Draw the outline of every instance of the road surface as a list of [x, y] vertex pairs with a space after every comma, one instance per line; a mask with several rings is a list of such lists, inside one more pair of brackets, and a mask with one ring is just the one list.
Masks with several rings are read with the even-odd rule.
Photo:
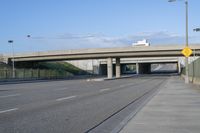
[[[149, 76], [147, 77], [136, 77], [123, 79], [102, 81], [97, 82], [93, 81], [79, 80], [55, 81], [47, 82], [29, 83], [0, 85], [0, 132], [3, 133], [74, 133], [91, 132], [100, 126], [99, 132], [109, 132], [118, 124], [117, 121], [110, 122], [109, 126], [105, 127], [101, 127], [103, 122], [112, 116], [135, 100], [152, 90], [160, 88], [170, 76]], [[119, 120], [124, 119], [122, 118], [115, 118]]]

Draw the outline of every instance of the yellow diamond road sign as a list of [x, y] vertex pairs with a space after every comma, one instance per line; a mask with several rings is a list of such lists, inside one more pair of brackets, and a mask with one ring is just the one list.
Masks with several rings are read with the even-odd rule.
[[182, 53], [185, 57], [189, 57], [192, 53], [192, 51], [189, 47], [185, 47], [182, 51]]

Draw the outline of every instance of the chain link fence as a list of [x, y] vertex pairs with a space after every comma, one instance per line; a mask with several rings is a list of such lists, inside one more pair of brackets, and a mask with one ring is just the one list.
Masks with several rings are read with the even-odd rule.
[[200, 78], [200, 58], [196, 60], [190, 64], [189, 69], [189, 76], [192, 77], [196, 77]]
[[[200, 84], [200, 58], [198, 58], [198, 59], [189, 64], [189, 76], [190, 82]], [[182, 74], [185, 75], [185, 68], [182, 69]]]
[[[55, 70], [36, 69], [15, 69], [15, 79], [52, 79], [67, 78], [71, 76], [72, 76], [74, 75], [66, 71], [63, 72]], [[10, 79], [14, 79], [12, 77], [13, 73], [12, 69], [0, 69], [0, 80]]]

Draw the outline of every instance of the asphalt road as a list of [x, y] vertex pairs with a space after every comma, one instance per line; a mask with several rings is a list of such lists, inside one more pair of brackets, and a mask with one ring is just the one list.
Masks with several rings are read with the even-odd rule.
[[[100, 123], [104, 120], [136, 99], [140, 97], [151, 90], [160, 88], [165, 81], [171, 77], [167, 76], [155, 76], [151, 77], [149, 76], [147, 77], [136, 77], [123, 79], [102, 81], [97, 82], [93, 81], [79, 80], [57, 81], [45, 82], [32, 83], [14, 84], [0, 85], [0, 133], [80, 133], [85, 132], [89, 130]], [[102, 128], [102, 132], [109, 132], [103, 129]]]

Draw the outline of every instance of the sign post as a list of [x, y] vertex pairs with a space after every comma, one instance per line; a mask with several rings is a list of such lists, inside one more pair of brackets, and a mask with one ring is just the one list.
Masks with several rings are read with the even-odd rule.
[[187, 45], [182, 51], [181, 53], [185, 56], [186, 59], [185, 62], [186, 60], [185, 65], [186, 63], [185, 70], [185, 83], [189, 83], [189, 64], [188, 66], [189, 62], [188, 64], [188, 58], [193, 52]]

